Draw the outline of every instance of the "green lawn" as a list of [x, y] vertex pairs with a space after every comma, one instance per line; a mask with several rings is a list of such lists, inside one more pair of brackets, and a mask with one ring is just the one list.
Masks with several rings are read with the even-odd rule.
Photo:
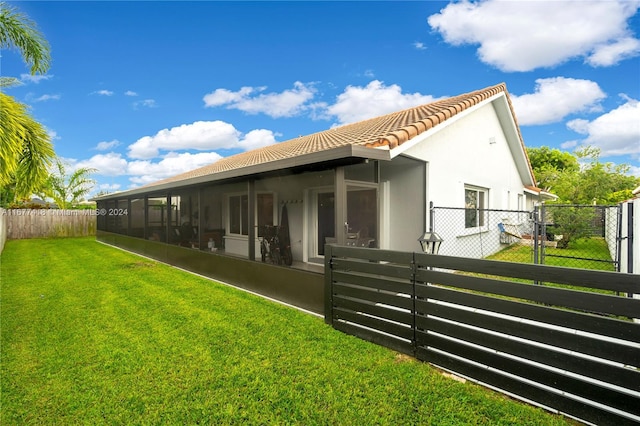
[[[597, 238], [593, 238], [583, 239], [572, 241], [569, 248], [563, 249], [548, 247], [545, 248], [546, 255], [544, 260], [544, 264], [549, 265], [596, 270], [615, 271], [614, 265], [611, 262], [611, 258], [607, 244], [603, 238]], [[533, 252], [532, 247], [526, 245], [514, 244], [493, 255], [488, 257], [488, 259], [525, 263], [533, 263]]]
[[214, 282], [115, 249], [85, 238], [8, 241], [0, 261], [1, 302], [0, 425], [34, 424], [289, 424], [366, 425], [370, 424], [495, 425], [556, 425], [574, 423], [470, 383], [461, 383], [442, 376], [436, 369], [387, 349], [335, 331], [321, 319]]

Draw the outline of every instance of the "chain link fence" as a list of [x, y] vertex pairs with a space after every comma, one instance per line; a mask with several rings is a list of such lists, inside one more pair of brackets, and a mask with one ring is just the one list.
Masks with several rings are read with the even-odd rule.
[[621, 224], [620, 206], [543, 205], [529, 211], [431, 207], [431, 222], [433, 231], [437, 232], [443, 240], [439, 254], [475, 258], [485, 258], [503, 261], [544, 264], [577, 268], [616, 271], [619, 267]]
[[[590, 269], [615, 271], [619, 270], [620, 237], [621, 231], [621, 206], [567, 205], [543, 205], [537, 208], [540, 220], [539, 227], [545, 241], [539, 242], [538, 258], [536, 263]], [[534, 251], [534, 262], [536, 255]]]
[[430, 210], [433, 229], [444, 240], [440, 247], [439, 254], [454, 256], [476, 258], [494, 258], [507, 261], [526, 263], [531, 263], [533, 259], [532, 238], [534, 226], [533, 212], [508, 210], [471, 209], [443, 207], [434, 207]]

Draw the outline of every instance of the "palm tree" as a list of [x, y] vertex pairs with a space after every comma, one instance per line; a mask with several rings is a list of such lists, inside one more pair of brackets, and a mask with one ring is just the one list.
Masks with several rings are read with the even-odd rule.
[[[0, 191], [12, 186], [15, 198], [23, 198], [32, 194], [43, 182], [47, 176], [47, 169], [55, 155], [49, 136], [43, 126], [33, 119], [29, 113], [27, 106], [17, 101], [12, 97], [0, 92]], [[50, 48], [43, 35], [39, 32], [35, 23], [15, 8], [0, 1], [0, 48], [15, 48], [19, 50], [31, 73], [46, 73], [50, 63]], [[15, 79], [3, 78], [0, 82], [0, 89], [14, 83]]]
[[67, 175], [66, 166], [64, 162], [59, 159], [55, 159], [55, 171], [49, 174], [45, 184], [41, 195], [52, 199], [60, 209], [66, 209], [72, 207], [80, 202], [91, 190], [95, 181], [88, 176], [98, 170], [91, 168], [78, 168], [69, 175]]
[[31, 195], [48, 176], [47, 169], [55, 155], [49, 136], [43, 126], [32, 118], [28, 113], [27, 106], [17, 101], [12, 97], [0, 92], [0, 188], [15, 184], [15, 198], [22, 198]]
[[37, 25], [24, 14], [19, 11], [14, 7], [8, 5], [4, 2], [0, 2], [0, 49], [11, 48], [17, 48], [20, 52], [25, 62], [29, 67], [31, 74], [39, 73], [43, 74], [47, 72], [51, 61], [49, 44], [42, 34], [37, 28]]

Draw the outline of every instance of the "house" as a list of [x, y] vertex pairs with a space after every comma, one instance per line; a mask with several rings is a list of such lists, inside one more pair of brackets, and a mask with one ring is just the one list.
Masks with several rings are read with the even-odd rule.
[[[98, 239], [246, 287], [322, 313], [322, 285], [323, 255], [326, 243], [345, 244], [404, 251], [420, 251], [418, 239], [429, 226], [429, 203], [475, 210], [509, 208], [522, 210], [545, 195], [535, 187], [535, 181], [505, 84], [491, 87], [290, 140], [222, 159], [210, 165], [139, 188], [97, 197], [98, 209], [106, 214], [98, 216]], [[285, 211], [293, 267], [287, 268], [263, 264], [260, 248], [264, 226], [279, 224]], [[464, 215], [460, 220], [460, 236], [442, 245], [463, 244], [465, 235], [479, 234], [486, 225], [480, 216]], [[313, 274], [300, 278], [292, 270]], [[270, 281], [262, 287], [255, 282]]]

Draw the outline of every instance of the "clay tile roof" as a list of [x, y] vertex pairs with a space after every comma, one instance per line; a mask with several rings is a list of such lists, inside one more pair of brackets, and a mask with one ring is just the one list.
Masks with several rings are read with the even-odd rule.
[[262, 148], [224, 158], [214, 163], [146, 186], [147, 187], [190, 179], [267, 163], [273, 161], [286, 159], [319, 152], [348, 145], [356, 145], [369, 148], [386, 147], [392, 149], [401, 145], [419, 134], [432, 128], [461, 112], [501, 92], [507, 93], [506, 85], [502, 83], [484, 89], [441, 100], [366, 120], [349, 124], [293, 139]]

